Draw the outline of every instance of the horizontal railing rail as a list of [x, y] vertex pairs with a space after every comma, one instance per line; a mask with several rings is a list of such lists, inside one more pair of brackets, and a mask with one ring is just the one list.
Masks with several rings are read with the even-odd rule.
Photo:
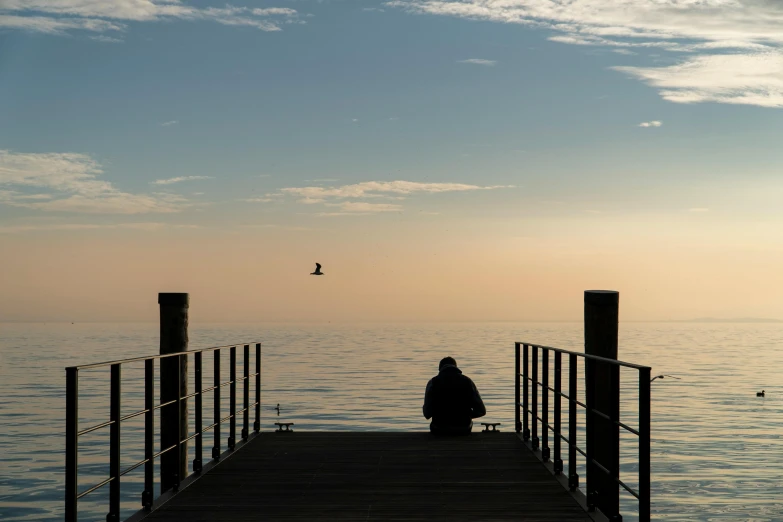
[[[260, 432], [261, 376], [261, 343], [250, 343], [243, 346], [243, 376], [237, 377], [236, 349], [241, 344], [236, 344], [167, 354], [138, 357], [66, 368], [66, 417], [65, 522], [78, 522], [78, 500], [109, 484], [109, 507], [106, 522], [119, 522], [121, 477], [144, 465], [144, 488], [141, 501], [144, 510], [151, 510], [155, 497], [154, 461], [169, 452], [174, 451], [177, 471], [182, 468], [182, 445], [194, 439], [195, 451], [191, 474], [202, 472], [203, 439], [206, 432], [213, 430], [214, 441], [211, 454], [213, 461], [221, 457], [221, 425], [229, 421], [228, 451], [236, 448], [236, 418], [242, 416], [241, 438], [246, 442], [249, 437], [249, 416], [251, 409], [255, 407], [254, 432]], [[110, 367], [110, 405], [109, 420], [80, 430], [78, 425], [79, 399], [79, 371]], [[109, 477], [90, 487], [78, 492], [78, 437], [109, 427]], [[194, 356], [194, 392], [155, 405], [155, 360]], [[195, 401], [195, 433], [183, 438], [180, 431], [175, 443], [155, 451], [154, 412], [169, 407], [176, 408], [173, 414], [180, 420], [182, 404], [190, 399]], [[129, 414], [121, 415], [121, 375], [122, 365], [144, 362], [144, 408]], [[121, 423], [144, 414], [144, 459], [120, 470]], [[213, 352], [213, 385], [203, 388], [203, 354]], [[213, 392], [213, 423], [203, 427], [203, 394]], [[220, 362], [223, 349], [229, 350], [229, 380], [221, 381]], [[229, 412], [224, 417], [221, 406], [221, 389], [229, 385]], [[243, 383], [243, 408], [236, 411], [236, 383]], [[250, 344], [255, 344], [255, 371], [250, 373]], [[250, 378], [255, 378], [255, 401], [250, 403]], [[176, 491], [184, 477], [175, 475], [172, 489]], [[177, 370], [177, 382], [182, 377]]]
[[[545, 463], [550, 461], [554, 449], [554, 457], [551, 461], [551, 469], [557, 476], [563, 472], [562, 441], [568, 446], [568, 488], [575, 492], [579, 487], [579, 476], [577, 472], [577, 454], [584, 456], [588, 476], [586, 491], [587, 509], [592, 510], [601, 503], [600, 492], [595, 486], [595, 480], [591, 478], [597, 471], [609, 477], [611, 481], [631, 494], [638, 501], [638, 514], [640, 522], [649, 522], [650, 516], [650, 367], [582, 353], [529, 343], [517, 342], [515, 346], [515, 429]], [[636, 370], [638, 377], [638, 428], [634, 429], [614, 415], [598, 410], [595, 404], [595, 393], [586, 393], [587, 401], [578, 401], [578, 362], [581, 358], [586, 363], [585, 392], [595, 383], [595, 364], [618, 368], [622, 367]], [[617, 437], [613, 442], [619, 448], [619, 431], [608, 433], [595, 433], [594, 422], [596, 416], [638, 438], [638, 485], [636, 490], [620, 479], [619, 467], [598, 461], [595, 454], [595, 441], [603, 437]], [[585, 411], [585, 448], [579, 447], [577, 417], [578, 407]], [[561, 398], [568, 401], [568, 432], [563, 432]], [[563, 355], [568, 358], [568, 392], [563, 391]], [[620, 387], [619, 370], [611, 385], [619, 400]], [[554, 355], [554, 386], [550, 385], [549, 362]], [[555, 402], [552, 406], [553, 424], [549, 422], [550, 392]], [[621, 521], [623, 517], [619, 513], [610, 515], [612, 522]], [[549, 445], [549, 432], [553, 435], [553, 449]], [[542, 396], [539, 405], [539, 390]]]

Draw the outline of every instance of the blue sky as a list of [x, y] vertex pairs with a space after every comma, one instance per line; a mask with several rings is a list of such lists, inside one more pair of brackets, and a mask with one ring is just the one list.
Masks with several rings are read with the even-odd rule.
[[[416, 229], [457, 227], [510, 238], [529, 235], [568, 237], [571, 229], [601, 237], [631, 233], [656, 241], [669, 233], [683, 233], [685, 242], [709, 236], [728, 245], [747, 240], [760, 244], [779, 241], [783, 115], [783, 5], [757, 0], [674, 0], [666, 3], [638, 0], [389, 1], [381, 2], [287, 0], [259, 3], [157, 0], [2, 0], [0, 10], [0, 232], [8, 241], [46, 231], [73, 235], [103, 228], [119, 235], [129, 231], [191, 228], [225, 232], [250, 227], [327, 230], [341, 235], [392, 229], [395, 222]], [[640, 225], [632, 232], [618, 231], [630, 221]]]
[[[217, 203], [250, 191], [263, 195], [318, 179], [324, 184], [397, 180], [497, 185], [551, 184], [561, 196], [605, 186], [647, 187], [734, 177], [737, 167], [752, 167], [758, 176], [772, 173], [781, 162], [775, 135], [780, 129], [779, 110], [752, 104], [674, 103], [661, 97], [661, 90], [632, 78], [618, 66], [651, 72], [717, 54], [652, 47], [564, 44], [574, 33], [514, 23], [439, 15], [449, 3], [290, 2], [252, 6], [275, 14], [260, 17], [240, 5], [135, 1], [87, 3], [68, 0], [36, 0], [1, 12], [9, 18], [109, 25], [108, 30], [63, 29], [52, 34], [47, 25], [2, 29], [0, 101], [0, 144], [11, 153], [80, 153], [101, 164], [101, 179], [134, 194], [151, 192], [150, 182], [161, 179], [207, 177], [161, 186], [195, 202]], [[759, 28], [725, 26], [749, 32], [738, 49], [719, 49], [721, 56], [749, 60], [762, 54], [773, 64], [782, 60]], [[217, 19], [193, 20], [161, 15], [141, 21], [137, 11], [163, 12], [170, 6], [237, 11], [227, 23]], [[614, 38], [613, 43], [685, 45], [726, 40], [722, 34], [699, 38], [682, 31], [691, 38]], [[745, 88], [783, 105], [783, 87], [763, 84], [746, 83]], [[514, 200], [520, 196], [519, 187], [495, 193], [499, 200]], [[3, 208], [4, 216], [18, 216], [22, 210]], [[766, 40], [767, 49], [742, 48]], [[638, 127], [639, 123], [658, 121], [661, 127]], [[517, 2], [526, 7], [559, 2]], [[715, 96], [707, 85], [705, 92], [692, 98]], [[606, 2], [580, 2], [598, 8]], [[769, 9], [783, 18], [783, 9]]]

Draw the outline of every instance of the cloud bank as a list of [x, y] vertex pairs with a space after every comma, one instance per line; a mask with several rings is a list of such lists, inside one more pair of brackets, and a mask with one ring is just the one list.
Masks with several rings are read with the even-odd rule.
[[428, 14], [516, 24], [553, 31], [550, 40], [573, 45], [599, 46], [625, 51], [646, 49], [676, 53], [679, 63], [666, 67], [617, 67], [613, 68], [657, 88], [664, 99], [678, 103], [711, 102], [754, 105], [765, 107], [783, 107], [783, 2], [767, 0], [392, 0], [385, 4], [416, 14]]

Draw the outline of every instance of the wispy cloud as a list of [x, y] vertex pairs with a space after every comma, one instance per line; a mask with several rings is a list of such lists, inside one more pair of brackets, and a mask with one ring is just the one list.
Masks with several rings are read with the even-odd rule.
[[347, 202], [335, 203], [328, 203], [325, 205], [330, 206], [337, 207], [344, 212], [357, 212], [366, 213], [389, 212], [400, 211], [402, 210], [402, 206], [398, 204], [376, 203], [361, 202], [345, 201]]
[[107, 36], [103, 35], [96, 35], [88, 37], [91, 38], [89, 39], [106, 43], [123, 43], [124, 40], [117, 38]]
[[28, 200], [49, 200], [54, 197], [50, 194], [17, 194], [16, 199], [21, 201]]
[[285, 8], [274, 7], [270, 8], [256, 8], [252, 9], [251, 14], [258, 16], [277, 16], [292, 17], [296, 17], [298, 14], [296, 10], [289, 8]]
[[662, 98], [679, 103], [712, 102], [755, 105], [765, 107], [783, 107], [783, 2], [764, 0], [508, 0], [500, 2], [493, 0], [391, 0], [385, 6], [400, 8], [410, 13], [439, 15], [514, 24], [546, 29], [555, 32], [549, 40], [573, 45], [606, 47], [624, 52], [644, 49], [673, 53], [677, 61], [676, 65], [665, 67], [618, 67], [614, 68], [658, 88]]
[[394, 212], [399, 212], [403, 211], [403, 207], [399, 204], [377, 203], [347, 201], [336, 203], [324, 203], [328, 207], [334, 207], [338, 209], [337, 211], [318, 212], [315, 215], [323, 217], [340, 216], [359, 216], [379, 213]]
[[170, 224], [158, 222], [140, 222], [138, 223], [100, 224], [74, 223], [56, 223], [29, 225], [8, 225], [0, 226], [0, 233], [17, 233], [43, 231], [81, 231], [111, 229], [140, 230], [149, 231], [160, 230], [166, 228], [185, 228], [192, 229], [203, 228], [198, 225], [192, 225]]
[[180, 176], [172, 178], [164, 179], [159, 179], [152, 182], [150, 184], [159, 185], [168, 185], [186, 181], [200, 180], [211, 179], [215, 179], [210, 176]]
[[[121, 191], [108, 182], [97, 178], [103, 173], [101, 165], [89, 155], [74, 153], [21, 153], [0, 149], [0, 187], [9, 187], [0, 191], [0, 204], [4, 204], [46, 211], [128, 214], [178, 212], [190, 205], [185, 198], [172, 194], [134, 194]], [[23, 190], [35, 189], [36, 194], [29, 194]]]
[[246, 198], [239, 199], [238, 201], [249, 203], [260, 203], [279, 202], [283, 200], [284, 194], [281, 192], [274, 192], [270, 193], [267, 193], [261, 196]]
[[320, 202], [330, 198], [366, 198], [387, 197], [391, 195], [410, 195], [418, 193], [435, 193], [486, 190], [505, 188], [512, 188], [512, 186], [484, 186], [456, 183], [430, 183], [399, 180], [395, 181], [370, 181], [336, 187], [294, 187], [280, 189], [283, 193], [293, 195], [312, 200], [312, 202]]
[[247, 198], [239, 199], [238, 201], [250, 203], [264, 203], [277, 201], [277, 198], [271, 197], [256, 197], [254, 198]]
[[458, 63], [471, 64], [486, 66], [495, 66], [498, 62], [495, 60], [484, 59], [474, 58], [469, 59], [459, 60]]
[[240, 226], [245, 229], [275, 229], [291, 231], [309, 231], [318, 230], [315, 228], [298, 226], [294, 226], [275, 224], [245, 224]]
[[327, 216], [355, 214], [366, 214], [403, 211], [403, 206], [398, 203], [379, 203], [355, 200], [370, 199], [403, 200], [411, 196], [419, 194], [433, 194], [451, 192], [479, 191], [506, 188], [512, 188], [512, 186], [482, 186], [458, 183], [428, 183], [399, 180], [394, 181], [371, 181], [345, 185], [325, 187], [321, 186], [293, 187], [284, 188], [280, 190], [280, 194], [295, 197], [298, 203], [309, 205], [321, 205], [338, 208], [339, 211], [322, 212], [317, 215]]
[[77, 17], [63, 18], [50, 16], [6, 14], [13, 11], [12, 6], [5, 0], [4, 4], [0, 4], [0, 27], [52, 34], [61, 35], [77, 30], [100, 33], [109, 31], [122, 32], [126, 25], [96, 18], [81, 18]]
[[167, 121], [160, 124], [160, 125], [165, 127], [170, 126], [177, 124], [178, 124], [178, 121], [176, 120], [170, 120], [172, 121]]
[[656, 127], [660, 127], [664, 124], [662, 122], [657, 120], [652, 120], [654, 121], [643, 122], [638, 124], [638, 126], [643, 128]]
[[363, 212], [365, 213], [357, 212], [316, 212], [318, 213], [310, 214], [319, 217], [325, 217], [348, 216], [354, 216], [352, 217], [361, 216], [365, 216], [370, 213]]
[[305, 23], [298, 19], [299, 14], [295, 9], [280, 7], [254, 8], [225, 5], [218, 7], [195, 7], [176, 0], [1, 0], [0, 5], [0, 27], [63, 35], [78, 30], [96, 33], [126, 31], [128, 22], [149, 22], [178, 20], [189, 21], [212, 21], [223, 25], [252, 27], [264, 31], [280, 31], [282, 24]]

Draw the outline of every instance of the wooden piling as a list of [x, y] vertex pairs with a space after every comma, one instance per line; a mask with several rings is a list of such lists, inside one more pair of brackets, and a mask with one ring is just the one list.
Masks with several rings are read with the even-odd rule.
[[[177, 400], [187, 395], [187, 356], [162, 358], [160, 362], [160, 400], [162, 404], [172, 401], [177, 401], [172, 404], [161, 408], [160, 418], [161, 434], [161, 449], [179, 445], [179, 451], [175, 448], [163, 454], [160, 461], [161, 483], [161, 492], [177, 487], [187, 474], [187, 443], [179, 443], [187, 437], [187, 401]], [[159, 293], [158, 302], [160, 306], [160, 355], [188, 351], [188, 323], [189, 293]]]
[[[619, 475], [619, 426], [613, 422], [619, 420], [619, 377], [619, 366], [593, 361], [587, 359], [585, 367], [585, 383], [588, 406], [609, 417], [609, 420], [597, 414], [587, 413], [586, 437], [587, 452], [597, 464], [605, 468], [609, 474], [588, 462], [586, 475], [588, 503], [598, 508], [611, 520], [615, 520], [619, 513], [619, 485], [615, 480]], [[584, 321], [585, 353], [610, 359], [618, 358], [619, 291], [589, 290], [584, 292]]]

